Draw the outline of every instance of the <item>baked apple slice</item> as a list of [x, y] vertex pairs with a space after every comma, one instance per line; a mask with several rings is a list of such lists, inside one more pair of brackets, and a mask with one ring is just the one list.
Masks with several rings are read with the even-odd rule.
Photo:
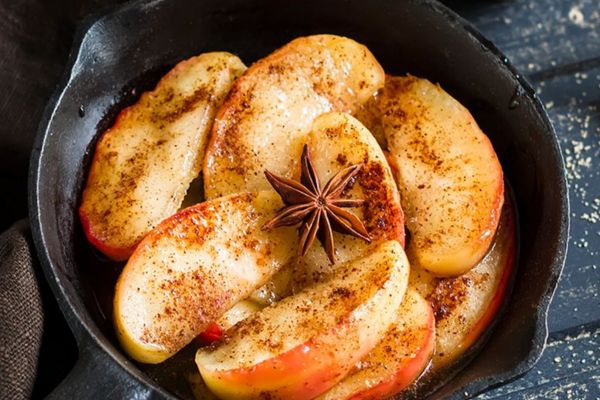
[[498, 312], [506, 293], [508, 284], [515, 264], [516, 242], [516, 235], [513, 210], [508, 200], [502, 211], [502, 217], [490, 251], [477, 266], [462, 276], [454, 278], [436, 279], [419, 267], [411, 264], [412, 268], [410, 280], [411, 286], [417, 288], [423, 296], [429, 299], [433, 307], [436, 318], [436, 353], [433, 360], [433, 368], [438, 369], [449, 364], [470, 348], [473, 344], [489, 326]]
[[300, 174], [299, 162], [302, 149], [314, 118], [322, 113], [330, 111], [354, 112], [384, 84], [385, 75], [381, 66], [366, 47], [348, 38], [331, 35], [316, 35], [296, 39], [254, 64], [235, 82], [229, 95], [217, 115], [205, 158], [204, 173], [205, 194], [209, 199], [231, 193], [268, 189], [270, 184], [263, 177], [264, 169], [289, 178], [296, 172]]
[[348, 212], [355, 214], [364, 223], [371, 238], [371, 244], [359, 238], [334, 232], [336, 264], [330, 265], [322, 246], [312, 246], [305, 256], [296, 260], [293, 277], [291, 283], [295, 290], [328, 277], [341, 264], [366, 254], [383, 241], [396, 240], [404, 246], [404, 219], [398, 191], [392, 173], [381, 148], [371, 133], [357, 119], [346, 113], [331, 112], [323, 114], [315, 119], [307, 141], [308, 146], [311, 151], [313, 164], [322, 183], [326, 182], [339, 171], [351, 165], [362, 165], [354, 183], [346, 189], [345, 198], [365, 200], [364, 204], [358, 208], [346, 208]]
[[84, 232], [91, 243], [110, 258], [117, 260], [127, 259], [141, 239], [161, 221], [176, 212], [180, 206], [191, 182], [199, 173], [207, 140], [216, 112], [236, 77], [246, 68], [237, 57], [228, 53], [206, 53], [181, 62], [162, 78], [153, 91], [144, 93], [136, 104], [121, 111], [114, 125], [105, 132], [97, 143], [79, 211]]
[[262, 304], [269, 304], [306, 286], [328, 278], [339, 265], [366, 254], [383, 241], [397, 240], [404, 246], [404, 219], [397, 188], [391, 171], [383, 152], [373, 136], [358, 120], [346, 113], [331, 112], [322, 114], [315, 119], [307, 141], [312, 157], [312, 162], [322, 185], [339, 171], [351, 165], [361, 164], [362, 167], [353, 183], [346, 189], [345, 198], [366, 200], [361, 207], [345, 209], [364, 222], [371, 238], [371, 244], [359, 238], [334, 232], [336, 265], [331, 265], [323, 248], [319, 245], [312, 246], [304, 256], [296, 259], [292, 264], [279, 271], [268, 284], [253, 294], [252, 299]]
[[359, 362], [351, 372], [340, 382], [316, 399], [323, 400], [360, 400], [388, 398], [400, 392], [414, 382], [429, 365], [434, 351], [435, 343], [435, 318], [429, 302], [419, 295], [417, 291], [409, 287], [404, 298], [396, 320], [383, 338], [371, 352]]
[[211, 344], [222, 339], [223, 332], [254, 313], [265, 307], [261, 304], [249, 299], [245, 299], [237, 303], [231, 308], [218, 318], [216, 322], [209, 324], [207, 328], [197, 337], [197, 341], [200, 346]]
[[407, 228], [412, 235], [408, 251], [421, 266], [437, 276], [457, 276], [464, 273], [476, 265], [486, 253], [494, 236], [504, 198], [503, 174], [501, 166], [490, 141], [480, 129], [468, 110], [438, 86], [424, 79], [409, 76], [405, 77], [387, 77], [385, 87], [376, 99], [379, 105], [381, 120], [391, 158], [397, 169], [396, 175], [406, 219]]
[[237, 324], [225, 334], [225, 339], [219, 346], [198, 350], [196, 362], [203, 379], [212, 392], [222, 399], [310, 399], [325, 391], [343, 378], [353, 365], [372, 349], [394, 321], [405, 293], [409, 270], [408, 262], [398, 241], [389, 241], [379, 245], [371, 254], [346, 264], [329, 280], [306, 288], [297, 294], [268, 307]]
[[229, 329], [239, 322], [247, 318], [256, 312], [260, 311], [264, 307], [251, 300], [247, 299], [238, 303], [219, 318], [216, 323], [221, 329], [225, 330]]
[[388, 240], [397, 240], [404, 245], [404, 220], [397, 188], [383, 152], [371, 134], [359, 121], [348, 114], [333, 112], [320, 115], [314, 121], [307, 143], [311, 151], [313, 164], [322, 184], [326, 182], [341, 169], [354, 164], [362, 164], [362, 168], [353, 184], [344, 197], [355, 199], [365, 199], [363, 207], [346, 209], [364, 221], [372, 240], [370, 244], [359, 238], [333, 232], [337, 261], [335, 265], [331, 265], [322, 246], [316, 245], [311, 247], [306, 255], [278, 271], [270, 281], [251, 296], [252, 300], [259, 304], [268, 305], [311, 284], [328, 278], [339, 265], [365, 254], [382, 242]]
[[183, 210], [164, 221], [144, 238], [126, 265], [117, 282], [114, 303], [114, 318], [117, 335], [122, 346], [133, 359], [146, 363], [158, 363], [171, 356], [190, 342], [236, 303], [248, 297], [254, 290], [262, 285], [283, 265], [290, 262], [296, 251], [296, 234], [293, 228], [282, 228], [272, 232], [262, 231], [262, 226], [283, 204], [274, 190], [265, 192], [237, 194], [202, 203]]

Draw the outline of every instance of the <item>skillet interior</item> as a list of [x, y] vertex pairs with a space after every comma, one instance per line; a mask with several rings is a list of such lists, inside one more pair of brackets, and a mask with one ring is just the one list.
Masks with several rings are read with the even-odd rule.
[[[334, 33], [348, 36], [367, 45], [390, 74], [410, 72], [436, 81], [468, 107], [493, 142], [514, 192], [519, 213], [520, 236], [520, 260], [513, 293], [504, 314], [482, 352], [437, 394], [464, 397], [510, 380], [529, 370], [542, 351], [547, 333], [545, 323], [547, 307], [563, 265], [568, 231], [568, 208], [562, 160], [552, 128], [532, 89], [515, 72], [503, 56], [464, 21], [433, 1], [378, 1], [339, 0], [327, 2], [308, 0], [286, 4], [273, 0], [254, 1], [228, 0], [193, 2], [182, 0], [163, 0], [150, 2], [133, 2], [82, 27], [71, 60], [72, 64], [60, 89], [47, 108], [32, 157], [30, 207], [35, 240], [47, 276], [78, 339], [82, 359], [105, 366], [106, 375], [115, 373], [125, 390], [137, 390], [140, 397], [169, 396], [166, 392], [153, 382], [120, 353], [99, 310], [98, 299], [86, 287], [83, 273], [90, 270], [89, 249], [77, 221], [76, 209], [91, 150], [99, 133], [111, 123], [116, 111], [134, 101], [141, 91], [150, 88], [167, 68], [180, 60], [205, 51], [226, 50], [237, 54], [248, 64], [297, 36], [318, 33]], [[103, 271], [91, 279], [110, 279], [114, 271]], [[98, 387], [116, 385], [114, 380], [98, 379]]]

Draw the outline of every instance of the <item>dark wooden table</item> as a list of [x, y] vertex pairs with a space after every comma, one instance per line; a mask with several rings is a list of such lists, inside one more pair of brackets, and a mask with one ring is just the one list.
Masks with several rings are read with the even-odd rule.
[[[600, 399], [600, 88], [600, 0], [446, 0], [446, 4], [468, 19], [501, 49], [524, 75], [528, 77], [548, 111], [558, 134], [567, 166], [572, 214], [570, 248], [564, 272], [552, 304], [548, 322], [550, 331], [547, 349], [535, 369], [515, 382], [481, 395], [478, 399]], [[3, 122], [0, 127], [0, 157], [7, 162], [0, 163], [0, 183], [8, 194], [0, 198], [1, 210], [0, 229], [25, 215], [26, 194], [25, 175], [28, 153], [42, 109], [61, 73], [68, 51], [75, 21], [88, 12], [118, 0], [15, 0], [0, 2], [0, 79], [0, 91], [0, 114]], [[48, 354], [39, 366], [41, 370], [67, 370], [70, 366], [57, 364], [53, 354], [54, 343], [41, 350]], [[9, 40], [19, 34], [21, 45], [12, 47]], [[73, 362], [71, 357], [63, 357], [66, 363]], [[43, 393], [46, 388], [42, 387], [36, 393]]]
[[551, 306], [548, 323], [550, 332], [547, 348], [535, 369], [522, 378], [510, 384], [481, 395], [480, 399], [510, 398], [515, 399], [600, 399], [600, 0], [518, 0], [514, 1], [446, 1], [447, 4], [469, 20], [500, 48], [512, 62], [531, 82], [545, 105], [559, 137], [566, 164], [570, 191], [571, 217], [571, 235], [566, 265]]

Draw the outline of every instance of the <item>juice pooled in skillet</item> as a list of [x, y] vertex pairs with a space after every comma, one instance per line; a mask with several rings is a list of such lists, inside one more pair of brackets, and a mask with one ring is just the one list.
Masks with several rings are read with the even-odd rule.
[[[505, 201], [503, 173], [492, 145], [468, 111], [440, 87], [420, 77], [387, 77], [369, 49], [350, 39], [332, 35], [317, 35], [296, 39], [247, 68], [229, 53], [208, 53], [180, 63], [153, 90], [123, 112], [98, 143], [80, 208], [81, 222], [91, 244], [114, 260], [126, 260], [113, 291], [94, 281], [94, 295], [109, 292], [113, 303], [100, 299], [103, 315], [112, 315], [116, 337], [123, 349], [152, 377], [182, 397], [241, 399], [381, 399], [414, 390], [420, 381], [456, 365], [492, 322], [505, 296], [514, 261], [515, 247], [514, 213], [510, 201]], [[188, 186], [202, 167], [206, 200], [188, 195], [191, 206], [178, 211]], [[209, 101], [187, 97], [210, 91]], [[405, 231], [411, 232], [405, 254]]]

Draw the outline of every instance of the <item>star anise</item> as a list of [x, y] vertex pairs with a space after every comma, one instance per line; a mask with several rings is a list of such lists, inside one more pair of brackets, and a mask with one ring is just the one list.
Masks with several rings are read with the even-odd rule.
[[335, 263], [335, 252], [333, 231], [355, 236], [370, 242], [371, 238], [362, 221], [358, 217], [342, 208], [361, 206], [365, 201], [361, 199], [348, 199], [340, 197], [345, 188], [352, 182], [362, 167], [362, 164], [352, 165], [341, 170], [330, 179], [321, 190], [321, 185], [312, 163], [309, 149], [306, 144], [303, 149], [301, 160], [301, 182], [276, 175], [265, 170], [266, 177], [273, 187], [279, 194], [286, 206], [279, 211], [274, 218], [265, 224], [263, 228], [267, 230], [283, 226], [292, 226], [300, 223], [298, 253], [304, 256], [317, 236], [324, 247], [331, 264]]

